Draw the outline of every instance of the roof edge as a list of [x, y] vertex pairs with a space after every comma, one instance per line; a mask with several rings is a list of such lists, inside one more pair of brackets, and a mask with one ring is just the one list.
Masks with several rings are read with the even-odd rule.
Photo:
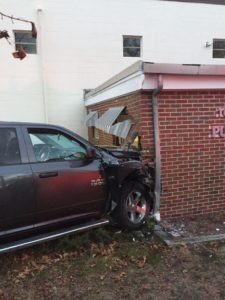
[[114, 84], [131, 75], [137, 72], [143, 72], [143, 61], [139, 60], [138, 61], [128, 67], [117, 74], [106, 81], [104, 83], [93, 89], [89, 92], [85, 94], [84, 99], [85, 100], [102, 91]]
[[161, 0], [159, 1], [175, 2], [184, 2], [194, 4], [192, 3], [197, 4], [205, 4], [220, 5], [225, 5], [225, 1], [223, 0]]
[[89, 92], [84, 96], [84, 100], [88, 100], [88, 99], [93, 97], [111, 87], [119, 82], [121, 82], [130, 76], [136, 73], [140, 72], [140, 74], [150, 74], [155, 75], [159, 74], [182, 75], [208, 76], [225, 76], [225, 65], [211, 65], [189, 64], [178, 64], [160, 63], [144, 62], [140, 60], [130, 66], [108, 80], [94, 89]]
[[225, 66], [223, 65], [211, 65], [189, 64], [178, 64], [158, 63], [154, 64], [146, 62], [144, 62], [143, 65], [143, 69], [144, 73], [151, 74], [161, 74], [182, 75], [199, 75], [224, 76], [225, 74]]

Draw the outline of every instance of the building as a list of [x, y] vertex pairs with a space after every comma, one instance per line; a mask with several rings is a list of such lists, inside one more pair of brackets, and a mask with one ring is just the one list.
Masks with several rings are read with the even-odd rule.
[[[143, 163], [154, 164], [156, 172], [155, 195], [156, 202], [155, 213], [163, 218], [167, 218], [220, 212], [225, 210], [225, 95], [225, 66], [166, 64], [154, 64], [140, 61], [131, 66], [87, 94], [85, 102], [88, 112], [86, 122], [89, 127], [89, 139], [96, 144], [115, 144], [119, 142], [114, 137], [122, 138], [121, 142], [134, 131], [141, 137], [140, 143]], [[130, 119], [129, 128], [126, 123]], [[105, 118], [107, 114], [111, 118]]]
[[[83, 91], [92, 89], [138, 60], [160, 63], [187, 64], [223, 64], [225, 60], [225, 10], [224, 1], [180, 1], [146, 0], [86, 0], [82, 1], [74, 0], [61, 1], [39, 0], [21, 0], [19, 6], [16, 0], [1, 0], [1, 12], [34, 21], [38, 30], [38, 37], [36, 41], [29, 39], [30, 25], [22, 22], [13, 22], [5, 18], [1, 18], [1, 30], [7, 30], [11, 37], [12, 46], [7, 43], [5, 39], [0, 39], [1, 68], [2, 72], [0, 88], [0, 120], [8, 120], [46, 122], [59, 124], [75, 130], [83, 136], [87, 136], [87, 129], [82, 123], [85, 113], [83, 98]], [[12, 58], [11, 52], [15, 52], [15, 42], [17, 47], [21, 44], [29, 54], [22, 61]]]

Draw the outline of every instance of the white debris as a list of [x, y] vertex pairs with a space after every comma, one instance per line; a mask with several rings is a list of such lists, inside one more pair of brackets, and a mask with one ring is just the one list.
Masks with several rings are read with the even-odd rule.
[[169, 234], [170, 234], [174, 237], [177, 238], [175, 237], [180, 237], [180, 234], [176, 231], [170, 231]]
[[155, 220], [158, 222], [160, 222], [160, 212], [155, 212], [154, 215]]

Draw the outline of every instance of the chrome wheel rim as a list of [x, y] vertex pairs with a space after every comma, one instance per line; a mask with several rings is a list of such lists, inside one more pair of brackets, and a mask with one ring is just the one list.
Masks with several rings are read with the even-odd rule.
[[126, 206], [127, 214], [128, 218], [131, 222], [136, 224], [140, 222], [144, 219], [146, 214], [147, 204], [146, 200], [143, 196], [139, 191], [132, 191], [128, 196], [126, 200]]

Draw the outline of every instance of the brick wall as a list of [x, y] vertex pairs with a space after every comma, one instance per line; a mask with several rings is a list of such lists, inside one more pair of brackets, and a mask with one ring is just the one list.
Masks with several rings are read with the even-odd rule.
[[209, 138], [210, 133], [209, 126], [214, 125], [225, 125], [225, 120], [216, 118], [216, 108], [225, 106], [225, 92], [220, 91], [214, 92], [205, 91], [203, 92], [165, 92], [159, 95], [160, 134], [162, 163], [162, 181], [161, 214], [162, 218], [218, 212], [225, 210], [225, 139], [221, 138]]
[[[161, 218], [167, 218], [219, 212], [225, 209], [225, 138], [209, 138], [210, 133], [209, 126], [216, 125], [225, 125], [225, 119], [220, 118], [216, 118], [216, 108], [225, 106], [225, 92], [219, 91], [213, 92], [205, 91], [201, 92], [193, 91], [191, 92], [163, 92], [158, 96], [159, 104], [159, 117], [162, 166], [161, 172], [162, 178], [161, 211]], [[154, 156], [153, 127], [151, 101], [151, 93], [139, 93], [124, 97], [90, 107], [93, 110], [98, 110], [101, 116], [109, 107], [121, 105], [126, 105], [128, 112], [133, 118], [136, 123], [139, 133], [142, 136], [143, 158], [145, 162], [150, 162]], [[112, 137], [101, 132], [99, 143], [102, 144], [112, 142]], [[149, 153], [144, 152], [150, 149]], [[95, 143], [96, 141], [90, 140]]]
[[[89, 111], [98, 111], [100, 117], [106, 110], [112, 107], [119, 106], [126, 106], [126, 110], [129, 115], [132, 119], [134, 123], [134, 130], [138, 132], [141, 137], [142, 155], [143, 162], [152, 164], [154, 157], [154, 149], [153, 126], [152, 112], [151, 99], [151, 95], [148, 93], [137, 93], [130, 95], [126, 96], [87, 107]], [[112, 145], [113, 141], [113, 136], [105, 133], [103, 131], [99, 130], [100, 137], [99, 140], [93, 138], [91, 133], [91, 129], [89, 127], [89, 139], [93, 144], [98, 145]]]

